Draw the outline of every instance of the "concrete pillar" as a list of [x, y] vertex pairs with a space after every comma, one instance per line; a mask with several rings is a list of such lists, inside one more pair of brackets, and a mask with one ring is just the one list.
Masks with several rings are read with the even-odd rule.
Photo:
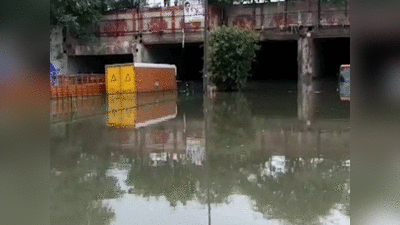
[[63, 74], [67, 74], [68, 72], [68, 57], [67, 53], [63, 52], [65, 51], [64, 40], [63, 28], [59, 26], [55, 27], [50, 30], [50, 61], [54, 66], [57, 70], [58, 73]]
[[143, 44], [141, 43], [137, 43], [136, 45], [137, 51], [135, 55], [134, 56], [134, 62], [145, 63], [156, 63], [157, 56], [157, 52], [147, 47]]
[[306, 36], [301, 36], [298, 41], [298, 119], [306, 121], [309, 125], [313, 119], [315, 114], [314, 95], [314, 91], [312, 79], [315, 75], [315, 49], [311, 33], [307, 32]]
[[134, 61], [139, 63], [143, 62], [144, 55], [145, 49], [144, 45], [142, 44], [137, 43], [136, 46], [136, 53], [134, 55]]

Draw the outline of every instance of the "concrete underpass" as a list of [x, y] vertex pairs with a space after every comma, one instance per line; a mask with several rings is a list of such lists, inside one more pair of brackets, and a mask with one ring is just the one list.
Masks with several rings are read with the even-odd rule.
[[[154, 63], [173, 64], [177, 66], [177, 80], [186, 81], [202, 81], [203, 58], [203, 48], [200, 47], [201, 43], [185, 43], [184, 47], [183, 49], [182, 44], [173, 44], [153, 45], [145, 46], [146, 52], [146, 56], [143, 62], [146, 63]], [[128, 63], [133, 62], [133, 57], [130, 53], [126, 55], [106, 55], [84, 56], [73, 56], [69, 57], [69, 70], [73, 73], [105, 73], [105, 65], [109, 64]]]
[[326, 79], [337, 79], [337, 73], [339, 72], [339, 68], [341, 64], [350, 64], [350, 38], [314, 38], [315, 53], [316, 77]]
[[[261, 48], [257, 53], [256, 61], [253, 63], [252, 68], [250, 81], [298, 81], [298, 43], [295, 39], [290, 41], [263, 41], [259, 43]], [[177, 80], [186, 81], [202, 81], [203, 55], [203, 49], [200, 43], [185, 43], [184, 49], [181, 44], [168, 44], [152, 45], [146, 46], [147, 58], [144, 62], [175, 64], [178, 70]], [[341, 64], [350, 64], [350, 38], [317, 38], [313, 40], [315, 56], [315, 77], [325, 79], [336, 80], [338, 70]], [[107, 64], [128, 63], [133, 62], [133, 57], [130, 53], [125, 55], [107, 55], [85, 56], [73, 56], [69, 57], [69, 68], [72, 73], [104, 73], [104, 66]]]
[[[258, 81], [277, 81], [279, 80], [298, 81], [298, 42], [294, 40], [292, 41], [263, 41], [259, 43], [261, 48], [257, 53], [256, 62], [253, 63], [253, 75], [251, 80]], [[315, 58], [315, 75], [317, 78], [330, 79], [337, 79], [337, 73], [341, 64], [350, 64], [350, 38], [314, 38]]]
[[133, 54], [128, 54], [126, 55], [109, 55], [75, 56], [70, 56], [68, 59], [68, 68], [71, 73], [96, 73], [105, 74], [105, 65], [110, 64], [133, 63]]
[[251, 80], [265, 80], [263, 81], [272, 80], [297, 80], [297, 41], [263, 41], [259, 43], [261, 47], [257, 54], [256, 62], [253, 63], [253, 75]]
[[152, 63], [160, 63], [173, 64], [177, 66], [177, 80], [186, 81], [201, 81], [202, 79], [203, 60], [202, 59], [204, 50], [199, 46], [203, 43], [185, 43], [183, 47], [181, 42], [178, 44], [168, 44], [152, 45], [146, 46], [146, 50], [148, 54], [149, 59], [146, 60]]

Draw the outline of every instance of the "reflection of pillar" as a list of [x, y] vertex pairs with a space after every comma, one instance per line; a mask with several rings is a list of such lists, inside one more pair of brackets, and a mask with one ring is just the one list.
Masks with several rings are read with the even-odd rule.
[[65, 136], [68, 141], [70, 138], [70, 132], [71, 134], [70, 129], [70, 124], [65, 122], [64, 121], [65, 125]]
[[[212, 129], [211, 125], [213, 121], [213, 109], [212, 105], [213, 103], [211, 99], [207, 94], [207, 90], [208, 78], [206, 77], [207, 71], [207, 64], [205, 58], [204, 58], [203, 71], [203, 88], [205, 92], [203, 96], [203, 102], [204, 106], [203, 110], [204, 118], [204, 127], [203, 131], [204, 143], [204, 162], [206, 174], [207, 186], [207, 194], [208, 216], [208, 224], [211, 225], [211, 214], [210, 191], [210, 172], [211, 174], [210, 165], [211, 147], [212, 145], [210, 140], [211, 136]], [[208, 3], [208, 0], [205, 0], [205, 10], [206, 14], [205, 19], [205, 26], [204, 33], [205, 37], [204, 40], [204, 52], [206, 54], [207, 44], [207, 21], [208, 11], [207, 7]], [[204, 53], [204, 57], [207, 56]]]
[[261, 151], [263, 151], [264, 153], [265, 149], [265, 137], [264, 130], [261, 130], [261, 149], [260, 147]]
[[288, 139], [287, 130], [285, 130], [283, 136], [284, 134], [284, 155], [287, 156], [288, 154]]
[[134, 157], [134, 161], [136, 164], [138, 159], [139, 143], [138, 130], [134, 130], [134, 152], [135, 150]]
[[204, 3], [205, 16], [204, 19], [204, 41], [203, 39], [204, 45], [203, 64], [203, 91], [207, 92], [208, 84], [209, 86], [208, 67], [207, 60], [206, 60], [208, 53], [208, 26], [209, 24], [208, 19], [209, 14], [208, 4], [208, 0], [205, 0]]
[[317, 135], [317, 150], [318, 158], [322, 157], [321, 156], [321, 140], [320, 135], [321, 137], [321, 132], [322, 131], [318, 130]]
[[144, 155], [145, 143], [145, 135], [144, 128], [140, 128], [138, 134], [139, 132], [139, 155], [141, 159], [142, 163], [143, 166], [144, 157], [145, 158], [144, 156], [145, 154]]
[[173, 130], [173, 134], [174, 148], [173, 153], [179, 154], [178, 151], [178, 146], [177, 142], [179, 140], [177, 140], [178, 138], [176, 125], [175, 125]]
[[311, 122], [314, 115], [312, 104], [314, 91], [312, 83], [312, 79], [315, 75], [315, 70], [314, 66], [315, 62], [314, 51], [314, 45], [313, 40], [309, 31], [305, 37], [300, 37], [298, 41], [298, 117], [300, 120], [309, 121]]

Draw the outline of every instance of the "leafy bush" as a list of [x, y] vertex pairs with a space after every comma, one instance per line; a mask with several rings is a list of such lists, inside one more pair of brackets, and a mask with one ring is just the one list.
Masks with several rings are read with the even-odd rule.
[[221, 91], [233, 91], [241, 89], [246, 84], [247, 80], [250, 76], [251, 65], [256, 57], [256, 52], [261, 47], [257, 44], [259, 39], [256, 33], [251, 31], [236, 27], [231, 27], [221, 26], [211, 31], [209, 35], [209, 53], [208, 57], [209, 63], [210, 81]]

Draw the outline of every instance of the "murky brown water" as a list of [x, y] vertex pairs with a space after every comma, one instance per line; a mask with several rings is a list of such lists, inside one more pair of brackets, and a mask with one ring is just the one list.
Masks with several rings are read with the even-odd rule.
[[285, 82], [265, 83], [252, 83], [242, 93], [218, 93], [204, 100], [203, 94], [193, 91], [187, 92], [77, 98], [51, 101], [51, 224], [73, 225], [88, 224], [308, 224], [350, 224], [349, 210], [350, 206], [350, 105], [339, 101], [339, 95], [334, 84], [324, 83], [315, 86], [311, 107], [311, 128], [307, 127], [304, 122], [298, 120], [298, 101], [297, 84]]

